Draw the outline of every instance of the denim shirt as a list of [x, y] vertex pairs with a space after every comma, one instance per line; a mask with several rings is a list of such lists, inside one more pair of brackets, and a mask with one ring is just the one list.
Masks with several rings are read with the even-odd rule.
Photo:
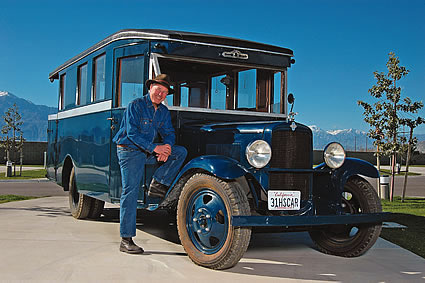
[[135, 149], [137, 149], [152, 153], [157, 145], [153, 143], [158, 133], [161, 135], [164, 144], [174, 145], [175, 141], [175, 132], [173, 126], [172, 128], [170, 113], [167, 107], [163, 104], [159, 104], [155, 112], [149, 93], [141, 98], [137, 98], [130, 103], [124, 113], [119, 130], [113, 139], [113, 141], [118, 145], [123, 145]]

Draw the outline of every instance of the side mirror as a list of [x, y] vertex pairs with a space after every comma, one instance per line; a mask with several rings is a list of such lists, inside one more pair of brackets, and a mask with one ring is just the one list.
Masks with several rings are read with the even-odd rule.
[[288, 102], [289, 104], [293, 104], [295, 100], [294, 95], [291, 93], [289, 93], [287, 100], [288, 98]]

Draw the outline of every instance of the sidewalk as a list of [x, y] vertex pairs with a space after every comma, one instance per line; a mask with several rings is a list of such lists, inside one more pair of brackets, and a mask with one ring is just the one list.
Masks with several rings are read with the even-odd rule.
[[[420, 174], [425, 176], [425, 166], [423, 167], [409, 166], [409, 172], [416, 173]], [[403, 174], [404, 177], [404, 172], [406, 168], [405, 166], [401, 166], [400, 174]], [[391, 170], [391, 167], [389, 166], [381, 166], [381, 169]], [[409, 176], [409, 178], [412, 177], [418, 177], [416, 176]]]
[[[25, 164], [22, 168], [23, 171], [28, 170], [33, 170], [44, 169], [44, 167], [42, 166], [36, 166], [38, 167], [30, 166], [25, 166]], [[0, 165], [0, 174], [3, 173], [3, 175], [6, 171], [6, 166], [4, 165]], [[20, 169], [20, 166], [18, 165], [16, 165], [16, 172], [18, 173]], [[12, 173], [14, 169], [14, 167], [13, 166], [12, 169]]]
[[204, 282], [325, 282], [425, 282], [425, 259], [380, 238], [374, 246], [365, 255], [354, 258], [345, 258], [323, 254], [317, 251], [307, 233], [253, 233], [248, 251], [235, 267], [224, 271], [216, 271], [200, 267], [192, 263], [179, 243], [175, 225], [170, 224], [164, 211], [149, 212], [143, 211], [137, 225], [137, 235], [133, 240], [145, 248], [145, 255], [130, 255], [119, 252], [119, 230], [118, 211], [115, 207], [107, 209], [105, 216], [96, 221], [88, 220], [76, 220], [70, 214], [68, 206], [68, 198], [63, 196], [45, 198], [0, 204], [0, 225], [2, 229], [0, 236], [0, 281], [75, 282]]

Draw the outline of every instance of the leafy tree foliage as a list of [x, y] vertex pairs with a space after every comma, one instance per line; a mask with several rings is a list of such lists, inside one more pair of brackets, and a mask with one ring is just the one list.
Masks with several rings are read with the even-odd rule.
[[2, 136], [0, 142], [0, 147], [5, 148], [7, 161], [17, 161], [17, 153], [22, 151], [23, 144], [24, 140], [23, 137], [23, 133], [21, 127], [23, 123], [21, 120], [21, 116], [18, 111], [18, 106], [15, 104], [7, 110], [3, 116], [4, 124], [1, 130]]
[[394, 189], [394, 182], [396, 155], [402, 148], [405, 139], [399, 133], [400, 125], [408, 125], [408, 119], [403, 118], [403, 114], [410, 113], [416, 113], [423, 106], [422, 102], [412, 102], [408, 97], [401, 99], [401, 88], [398, 84], [399, 80], [406, 76], [410, 72], [406, 68], [400, 65], [399, 58], [392, 52], [390, 52], [388, 61], [386, 65], [388, 71], [386, 75], [382, 72], [374, 72], [374, 76], [376, 80], [376, 84], [372, 86], [369, 90], [370, 95], [378, 101], [372, 104], [362, 101], [358, 101], [358, 104], [364, 108], [364, 119], [370, 126], [368, 136], [374, 139], [374, 144], [379, 149], [378, 151], [392, 157], [392, 168], [391, 189], [390, 198], [393, 199]]

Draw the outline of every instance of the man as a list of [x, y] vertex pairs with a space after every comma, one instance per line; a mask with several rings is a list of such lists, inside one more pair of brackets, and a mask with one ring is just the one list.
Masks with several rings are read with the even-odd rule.
[[[156, 197], [163, 198], [166, 194], [185, 158], [187, 153], [186, 148], [175, 145], [175, 133], [171, 123], [170, 114], [167, 107], [162, 103], [168, 94], [174, 93], [168, 75], [162, 74], [151, 80], [146, 80], [146, 85], [150, 92], [143, 97], [133, 100], [128, 106], [123, 117], [120, 128], [113, 140], [117, 145], [117, 152], [122, 178], [122, 191], [120, 201], [120, 234], [121, 238], [120, 251], [128, 253], [143, 253], [143, 249], [135, 244], [132, 239], [136, 234], [137, 199], [140, 185], [144, 172], [146, 161], [151, 158], [155, 158], [162, 164], [154, 173], [147, 196], [154, 198]], [[155, 144], [154, 140], [159, 132], [162, 138], [163, 144]]]

